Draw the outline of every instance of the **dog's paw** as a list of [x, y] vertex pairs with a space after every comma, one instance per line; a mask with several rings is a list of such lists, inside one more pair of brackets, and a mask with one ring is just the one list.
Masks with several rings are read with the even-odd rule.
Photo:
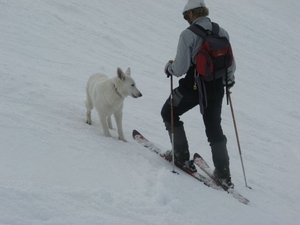
[[92, 121], [91, 120], [87, 120], [86, 122], [88, 125], [92, 125]]
[[127, 142], [127, 141], [124, 137], [122, 138], [119, 137], [119, 140], [122, 140], [123, 142]]

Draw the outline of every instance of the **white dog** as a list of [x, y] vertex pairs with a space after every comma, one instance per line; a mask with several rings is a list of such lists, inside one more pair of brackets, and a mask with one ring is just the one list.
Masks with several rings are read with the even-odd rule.
[[116, 122], [119, 139], [126, 142], [123, 132], [122, 125], [122, 114], [123, 104], [124, 98], [130, 95], [134, 98], [137, 98], [142, 96], [141, 92], [137, 88], [133, 79], [131, 78], [130, 74], [131, 72], [129, 67], [125, 73], [118, 67], [116, 77], [109, 79], [106, 75], [98, 73], [95, 74], [90, 77], [87, 84], [86, 91], [87, 97], [86, 104], [87, 114], [86, 112], [87, 119], [87, 123], [91, 125], [92, 124], [91, 115], [91, 111], [94, 107], [97, 109], [105, 137], [112, 137], [108, 129], [112, 129], [111, 115], [114, 114], [115, 120]]

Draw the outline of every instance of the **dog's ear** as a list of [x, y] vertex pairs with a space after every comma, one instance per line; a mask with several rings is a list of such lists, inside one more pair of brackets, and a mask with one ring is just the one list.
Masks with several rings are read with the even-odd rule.
[[130, 67], [128, 67], [125, 73], [126, 75], [130, 76], [131, 75], [131, 71]]
[[118, 67], [117, 72], [118, 78], [121, 80], [125, 80], [125, 75], [121, 68]]

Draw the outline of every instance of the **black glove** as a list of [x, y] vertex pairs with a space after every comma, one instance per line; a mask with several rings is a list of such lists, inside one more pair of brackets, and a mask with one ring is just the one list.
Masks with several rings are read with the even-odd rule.
[[168, 78], [169, 77], [173, 75], [168, 71], [169, 66], [173, 63], [173, 60], [169, 60], [166, 65], [164, 71]]
[[223, 85], [227, 88], [229, 89], [233, 87], [235, 83], [235, 80], [234, 75], [230, 80], [229, 78], [226, 82], [226, 78], [224, 75], [223, 80]]
[[231, 81], [230, 83], [228, 80], [227, 87], [228, 89], [232, 88], [234, 86], [235, 82], [236, 81]]

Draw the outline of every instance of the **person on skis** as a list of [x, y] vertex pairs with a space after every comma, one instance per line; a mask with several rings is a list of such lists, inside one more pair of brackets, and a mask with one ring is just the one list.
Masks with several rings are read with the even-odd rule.
[[[173, 76], [180, 77], [186, 75], [179, 80], [179, 86], [173, 90], [173, 132], [175, 164], [180, 164], [185, 166], [193, 172], [197, 171], [190, 157], [189, 147], [184, 127], [184, 123], [180, 120], [180, 116], [199, 104], [199, 88], [194, 86], [199, 84], [195, 83], [196, 66], [195, 68], [195, 57], [199, 49], [203, 42], [202, 38], [194, 33], [189, 29], [184, 29], [180, 35], [175, 59], [168, 61], [165, 67], [165, 73], [168, 77]], [[229, 158], [227, 148], [227, 139], [223, 132], [221, 124], [221, 113], [222, 105], [225, 89], [225, 83], [228, 90], [235, 84], [235, 79], [234, 74], [236, 67], [234, 60], [232, 64], [227, 70], [227, 75], [209, 82], [202, 79], [202, 84], [204, 88], [201, 88], [202, 94], [206, 96], [202, 117], [204, 123], [206, 135], [211, 148], [213, 162], [215, 167], [214, 174], [222, 183], [229, 187], [233, 188], [229, 165]], [[190, 24], [198, 24], [206, 30], [212, 30], [212, 24], [209, 16], [209, 11], [203, 0], [188, 0], [183, 11], [183, 18]], [[172, 142], [171, 131], [171, 117], [170, 96], [164, 104], [161, 111], [161, 115]], [[228, 33], [224, 29], [220, 27], [219, 32], [219, 36], [225, 36], [229, 39]], [[165, 154], [172, 154], [170, 151]]]

